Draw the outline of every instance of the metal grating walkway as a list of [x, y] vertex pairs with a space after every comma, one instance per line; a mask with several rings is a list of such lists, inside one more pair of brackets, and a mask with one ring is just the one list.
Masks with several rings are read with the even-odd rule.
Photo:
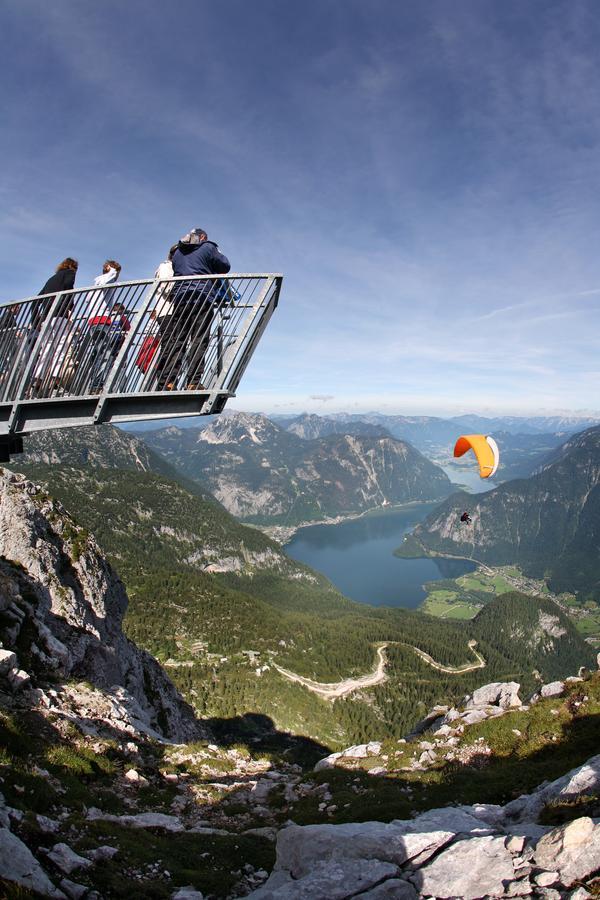
[[16, 301], [0, 306], [0, 460], [6, 461], [8, 452], [18, 452], [20, 436], [36, 430], [81, 425], [220, 413], [233, 395], [278, 302], [283, 276], [272, 274], [237, 274], [123, 282], [107, 287], [93, 287]]

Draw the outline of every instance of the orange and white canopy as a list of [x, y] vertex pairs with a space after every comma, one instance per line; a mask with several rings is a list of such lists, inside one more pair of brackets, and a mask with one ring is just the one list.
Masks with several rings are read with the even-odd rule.
[[492, 437], [479, 434], [467, 435], [460, 436], [456, 442], [454, 449], [454, 457], [460, 457], [470, 450], [474, 452], [479, 465], [480, 475], [483, 478], [488, 478], [492, 476], [496, 473], [499, 463], [499, 449], [496, 442]]

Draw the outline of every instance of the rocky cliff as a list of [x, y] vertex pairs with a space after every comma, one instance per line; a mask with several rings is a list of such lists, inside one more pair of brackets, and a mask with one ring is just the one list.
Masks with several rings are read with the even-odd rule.
[[[121, 581], [101, 555], [93, 538], [75, 523], [60, 505], [23, 476], [3, 470], [0, 477], [0, 636], [3, 645], [4, 665], [9, 666], [15, 684], [40, 688], [39, 700], [60, 709], [64, 699], [72, 714], [78, 704], [69, 683], [87, 681], [101, 706], [108, 707], [114, 702], [135, 729], [174, 739], [189, 737], [196, 729], [193, 715], [155, 660], [128, 640], [122, 632], [122, 622], [127, 606], [127, 597]], [[89, 706], [92, 697], [88, 689], [82, 705]], [[53, 694], [48, 695], [45, 690], [51, 682]]]

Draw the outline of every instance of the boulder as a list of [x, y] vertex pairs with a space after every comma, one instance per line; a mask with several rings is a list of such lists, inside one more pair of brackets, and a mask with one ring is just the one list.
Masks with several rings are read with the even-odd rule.
[[471, 812], [470, 808], [452, 807], [443, 808], [430, 810], [419, 815], [408, 823], [402, 820], [394, 820], [393, 824], [401, 826], [408, 825], [416, 832], [446, 831], [454, 835], [487, 835], [493, 833], [494, 829], [489, 824]]
[[600, 823], [596, 824], [590, 817], [580, 817], [565, 825], [552, 830], [538, 842], [534, 855], [535, 864], [541, 868], [557, 872], [561, 883], [567, 888], [575, 882], [582, 880], [600, 868]]
[[26, 845], [6, 827], [0, 827], [0, 877], [18, 884], [45, 897], [64, 898], [65, 894], [54, 885]]
[[289, 874], [277, 873], [271, 876], [263, 886], [248, 896], [257, 900], [339, 900], [359, 894], [364, 897], [364, 892], [380, 882], [397, 874], [397, 867], [392, 864], [373, 859], [360, 859], [346, 860], [333, 860], [324, 861], [308, 867], [304, 875], [294, 880]]
[[0, 675], [5, 675], [17, 665], [17, 657], [14, 652], [4, 649], [0, 649]]
[[258, 780], [253, 786], [250, 791], [250, 799], [255, 802], [262, 803], [267, 800], [269, 794], [275, 786], [274, 782], [266, 778]]
[[540, 691], [542, 698], [548, 698], [560, 696], [564, 693], [565, 685], [563, 681], [554, 681], [556, 682], [549, 683], [542, 686]]
[[60, 886], [66, 895], [71, 900], [79, 900], [87, 894], [89, 890], [89, 887], [70, 881], [69, 879], [63, 878], [60, 883]]
[[506, 826], [520, 822], [536, 822], [539, 814], [546, 804], [559, 798], [563, 799], [576, 797], [582, 794], [596, 794], [600, 789], [600, 755], [596, 755], [580, 766], [573, 769], [565, 775], [548, 784], [541, 786], [531, 794], [521, 796], [505, 805], [503, 812], [503, 822]]
[[314, 767], [314, 771], [317, 772], [334, 767], [337, 760], [341, 758], [342, 754], [341, 752], [336, 752], [325, 757], [317, 761]]
[[438, 898], [455, 898], [459, 897], [463, 900], [475, 900], [484, 896], [503, 896], [505, 883], [513, 880], [515, 876], [511, 854], [506, 848], [504, 838], [496, 836], [483, 836], [461, 839], [445, 850], [410, 878], [422, 896], [432, 896]]
[[95, 863], [103, 862], [111, 859], [119, 852], [118, 848], [107, 845], [103, 845], [87, 852], [88, 857]]
[[171, 900], [203, 900], [203, 894], [192, 886], [186, 886], [179, 889], [171, 895]]
[[356, 759], [360, 759], [367, 758], [371, 756], [378, 756], [381, 752], [381, 742], [373, 741], [365, 744], [353, 745], [339, 752], [328, 755], [317, 762], [314, 767], [315, 772], [334, 767], [335, 763], [341, 758]]
[[315, 864], [331, 860], [374, 859], [401, 865], [413, 857], [426, 852], [431, 854], [453, 838], [454, 833], [447, 830], [432, 830], [425, 834], [411, 834], [407, 824], [368, 822], [337, 825], [325, 825], [291, 826], [280, 831], [277, 842], [277, 857], [276, 868], [288, 871], [294, 879], [307, 875]]
[[145, 786], [149, 784], [148, 779], [143, 776], [136, 769], [132, 768], [124, 773], [124, 778], [132, 784], [139, 786]]
[[520, 684], [515, 682], [499, 682], [485, 685], [475, 690], [471, 698], [466, 704], [466, 709], [470, 709], [490, 705], [495, 705], [505, 709], [513, 707], [520, 707], [522, 703], [518, 695], [520, 688]]
[[8, 681], [13, 691], [17, 691], [26, 687], [31, 683], [31, 677], [27, 672], [21, 669], [13, 668], [8, 672]]
[[47, 834], [56, 833], [59, 829], [59, 823], [55, 820], [37, 813], [35, 817], [36, 823], [41, 831]]
[[63, 872], [68, 875], [73, 871], [79, 868], [87, 868], [93, 864], [90, 860], [78, 855], [66, 843], [57, 843], [47, 855], [50, 860]]
[[353, 758], [366, 758], [372, 756], [378, 756], [381, 752], [381, 743], [376, 741], [372, 741], [365, 744], [352, 746], [342, 751], [342, 756]]
[[114, 822], [127, 827], [138, 828], [160, 828], [172, 832], [179, 832], [184, 830], [184, 826], [177, 817], [159, 813], [154, 813], [150, 812], [133, 815], [116, 815], [105, 813], [96, 808], [92, 807], [87, 811], [86, 818], [90, 820], [94, 820]]
[[315, 865], [323, 864], [333, 860], [345, 861], [358, 860], [378, 860], [400, 866], [413, 859], [422, 864], [441, 848], [460, 834], [489, 835], [491, 830], [486, 824], [463, 810], [452, 808], [430, 810], [410, 821], [396, 820], [390, 823], [371, 822], [336, 825], [318, 825], [298, 826], [293, 824], [279, 831], [277, 842], [277, 858], [274, 872], [287, 873], [292, 879], [301, 879], [308, 875]]
[[486, 710], [480, 709], [474, 709], [465, 713], [461, 718], [464, 723], [469, 725], [478, 723], [484, 721], [489, 718], [489, 714]]
[[387, 880], [368, 891], [360, 895], [360, 900], [391, 900], [417, 900], [418, 896], [413, 886], [408, 882], [398, 878], [393, 878]]
[[555, 871], [552, 872], [544, 871], [536, 875], [534, 878], [535, 883], [540, 887], [549, 887], [557, 883], [559, 879], [559, 874]]

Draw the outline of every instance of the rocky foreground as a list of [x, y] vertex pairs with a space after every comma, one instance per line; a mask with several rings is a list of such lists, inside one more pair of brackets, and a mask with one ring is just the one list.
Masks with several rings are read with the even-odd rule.
[[313, 742], [278, 733], [265, 717], [247, 716], [243, 722], [197, 721], [157, 662], [125, 638], [120, 627], [127, 600], [118, 578], [102, 558], [92, 538], [77, 527], [60, 506], [23, 478], [4, 472], [0, 482], [0, 896], [82, 898], [208, 898], [248, 896], [259, 898], [415, 898], [586, 897], [600, 894], [600, 675], [583, 671], [564, 682], [545, 684], [524, 703], [517, 682], [484, 685], [455, 708], [436, 707], [405, 740], [374, 741], [328, 755]]
[[540, 825], [537, 817], [551, 803], [573, 803], [582, 796], [597, 794], [600, 787], [600, 754], [559, 779], [504, 806], [489, 804], [462, 805], [430, 810], [413, 819], [333, 825], [289, 826], [278, 833], [276, 866], [265, 886], [250, 895], [257, 900], [275, 900], [279, 898], [344, 898], [359, 897], [370, 900], [382, 898], [474, 898], [563, 897], [582, 899], [593, 895], [581, 884], [600, 868], [600, 818], [581, 816], [557, 828]]

